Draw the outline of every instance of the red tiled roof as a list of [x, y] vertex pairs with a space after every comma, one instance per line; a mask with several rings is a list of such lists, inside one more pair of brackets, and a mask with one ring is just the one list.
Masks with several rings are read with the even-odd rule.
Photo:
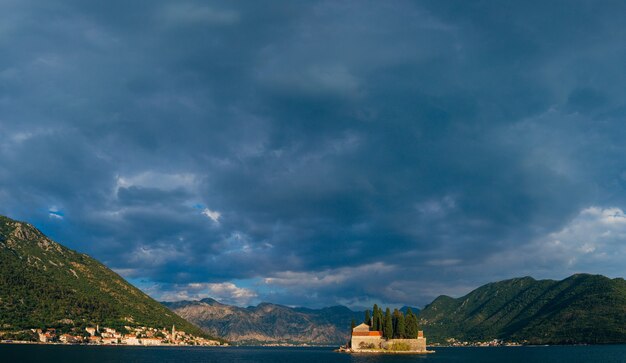
[[382, 332], [378, 331], [368, 331], [362, 332], [354, 331], [353, 333], [352, 331], [352, 336], [382, 336]]

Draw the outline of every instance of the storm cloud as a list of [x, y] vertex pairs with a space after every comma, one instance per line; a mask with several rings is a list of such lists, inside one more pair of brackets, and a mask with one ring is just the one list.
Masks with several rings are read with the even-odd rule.
[[460, 295], [485, 282], [525, 275], [541, 278], [562, 278], [577, 271], [623, 276], [625, 271], [618, 262], [626, 256], [623, 222], [626, 205], [626, 127], [626, 46], [625, 3], [607, 1], [500, 2], [432, 1], [355, 2], [109, 1], [101, 4], [82, 1], [1, 1], [0, 6], [0, 192], [0, 214], [30, 222], [61, 243], [99, 259], [157, 299], [213, 297], [242, 305], [263, 301], [314, 307], [338, 304], [360, 307], [373, 303], [422, 306], [440, 294]]

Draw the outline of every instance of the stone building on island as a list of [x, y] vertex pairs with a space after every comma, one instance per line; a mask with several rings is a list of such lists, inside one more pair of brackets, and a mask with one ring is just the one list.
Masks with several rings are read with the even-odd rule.
[[375, 349], [380, 348], [380, 345], [383, 340], [383, 336], [381, 331], [370, 331], [370, 326], [364, 323], [363, 323], [353, 328], [352, 332], [351, 341], [351, 347], [353, 350], [364, 349]]
[[423, 334], [423, 331], [418, 331], [417, 337], [412, 339], [384, 339], [381, 331], [370, 331], [370, 326], [364, 323], [353, 328], [352, 332], [350, 348], [352, 352], [365, 352], [375, 350], [379, 351], [381, 350], [385, 351], [404, 352], [427, 353], [426, 344], [426, 339]]

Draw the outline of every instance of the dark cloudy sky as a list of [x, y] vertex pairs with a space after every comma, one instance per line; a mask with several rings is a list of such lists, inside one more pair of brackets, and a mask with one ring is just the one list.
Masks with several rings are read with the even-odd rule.
[[561, 279], [575, 272], [601, 273], [612, 277], [625, 276], [626, 236], [626, 3], [619, 1], [262, 1], [45, 1], [0, 0], [0, 214], [31, 222], [57, 241], [99, 259], [157, 299], [172, 300], [211, 297], [245, 306], [263, 301], [315, 307], [338, 304], [359, 307], [373, 303], [422, 306], [441, 293], [457, 296], [490, 281], [526, 275]]

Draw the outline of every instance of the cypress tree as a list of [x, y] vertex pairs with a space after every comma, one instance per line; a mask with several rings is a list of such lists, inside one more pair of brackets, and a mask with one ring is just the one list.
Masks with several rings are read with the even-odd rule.
[[394, 310], [392, 316], [393, 334], [393, 339], [398, 338], [398, 320], [399, 312], [397, 308], [395, 309]]
[[378, 331], [382, 331], [383, 330], [384, 320], [383, 316], [383, 312], [381, 308], [379, 308], [378, 311], [377, 319], [378, 321]]
[[393, 336], [393, 325], [391, 313], [389, 308], [386, 308], [384, 319], [383, 334], [384, 338], [391, 339]]
[[418, 329], [417, 316], [411, 311], [410, 307], [407, 311], [405, 326], [406, 324], [406, 334], [407, 338], [411, 339], [415, 339], [416, 338], [418, 333]]
[[400, 312], [397, 318], [397, 327], [396, 336], [401, 339], [405, 339], [406, 337], [405, 323], [405, 319], [404, 314]]
[[355, 319], [352, 319], [351, 324], [351, 331], [355, 328], [356, 324]]
[[379, 320], [378, 319], [378, 312], [379, 308], [378, 308], [377, 304], [374, 304], [373, 308], [372, 321], [373, 319], [372, 329], [373, 331], [377, 331], [380, 330], [379, 324], [380, 324]]
[[371, 323], [370, 311], [368, 310], [366, 310], [365, 315], [364, 323], [368, 325], [372, 324]]

